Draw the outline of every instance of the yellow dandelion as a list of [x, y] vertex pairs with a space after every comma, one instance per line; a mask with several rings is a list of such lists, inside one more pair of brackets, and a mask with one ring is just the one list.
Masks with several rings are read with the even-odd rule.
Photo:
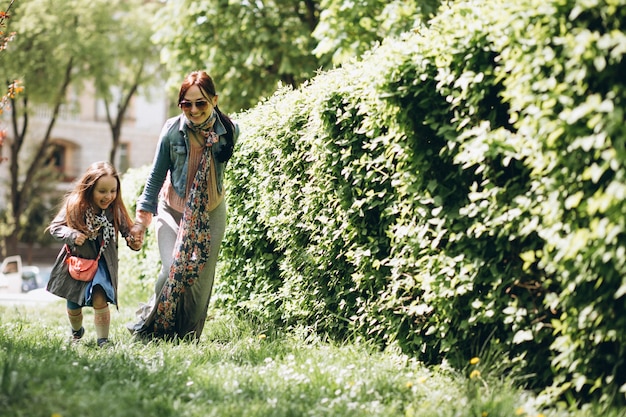
[[258, 339], [261, 340], [267, 339], [265, 338], [268, 337], [264, 334], [260, 334], [259, 336], [258, 334]]
[[408, 381], [407, 383], [406, 381], [406, 388], [410, 388], [409, 389], [413, 387], [413, 385], [412, 381]]
[[520, 407], [515, 410], [515, 415], [519, 416], [524, 414], [524, 412], [523, 408]]
[[477, 357], [473, 357], [472, 359], [471, 357], [470, 363], [471, 365], [475, 365], [479, 363], [480, 361], [481, 360]]
[[58, 413], [54, 413], [50, 416], [53, 417], [62, 417], [62, 415]]
[[469, 378], [472, 379], [480, 377], [480, 371], [476, 370], [474, 370], [470, 373]]
[[488, 416], [488, 412], [482, 412], [481, 415], [481, 417], [486, 417]]

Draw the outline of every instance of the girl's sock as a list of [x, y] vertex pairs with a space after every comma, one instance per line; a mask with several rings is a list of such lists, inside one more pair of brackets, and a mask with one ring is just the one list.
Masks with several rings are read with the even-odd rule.
[[79, 331], [82, 327], [83, 322], [83, 318], [82, 309], [75, 310], [67, 309], [67, 312], [70, 324], [73, 331], [75, 332]]
[[108, 338], [109, 333], [110, 321], [110, 312], [109, 307], [107, 304], [105, 307], [97, 309], [98, 308], [94, 308], [94, 320], [96, 335], [97, 339], [104, 339]]

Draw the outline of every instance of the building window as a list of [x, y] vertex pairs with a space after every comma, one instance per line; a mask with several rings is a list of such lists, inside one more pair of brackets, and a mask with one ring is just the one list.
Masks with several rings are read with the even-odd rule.
[[56, 140], [51, 145], [51, 152], [46, 164], [60, 175], [61, 182], [72, 182], [76, 177], [75, 172], [75, 163], [73, 163], [72, 159], [75, 154], [74, 150], [75, 146], [68, 142]]
[[48, 165], [53, 167], [57, 172], [61, 173], [65, 173], [66, 161], [66, 153], [65, 148], [61, 145], [57, 144], [53, 144], [52, 147], [53, 149], [50, 157], [48, 160]]

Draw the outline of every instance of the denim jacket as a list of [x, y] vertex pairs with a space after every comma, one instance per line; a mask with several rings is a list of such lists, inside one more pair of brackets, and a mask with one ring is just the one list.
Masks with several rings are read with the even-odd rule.
[[[185, 123], [185, 116], [181, 114], [167, 120], [162, 129], [152, 167], [143, 192], [137, 202], [137, 209], [157, 214], [158, 197], [168, 172], [170, 173], [170, 180], [176, 193], [180, 196], [185, 196], [186, 190], [189, 153], [189, 130]], [[213, 159], [216, 166], [218, 192], [222, 194], [223, 186], [223, 175], [226, 164]], [[220, 141], [225, 141], [226, 130], [219, 116], [214, 125], [214, 130]], [[233, 122], [234, 126], [233, 139], [235, 144], [239, 135], [239, 126]], [[216, 150], [214, 145], [212, 151]]]

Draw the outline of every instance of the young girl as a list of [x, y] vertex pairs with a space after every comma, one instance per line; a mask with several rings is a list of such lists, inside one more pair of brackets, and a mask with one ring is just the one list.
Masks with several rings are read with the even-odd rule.
[[[47, 287], [48, 291], [67, 300], [67, 312], [71, 328], [73, 341], [81, 340], [84, 333], [82, 307], [91, 306], [94, 310], [94, 322], [98, 346], [103, 347], [108, 343], [110, 320], [109, 303], [117, 305], [118, 265], [117, 232], [121, 232], [131, 249], [140, 250], [142, 243], [142, 237], [132, 238], [129, 231], [133, 223], [121, 198], [120, 179], [114, 167], [109, 162], [96, 162], [90, 166], [66, 197], [62, 208], [48, 228], [52, 236], [66, 244], [61, 250], [54, 264]], [[100, 252], [97, 272], [93, 280], [89, 282], [75, 280], [69, 275], [67, 263], [68, 247], [72, 255], [95, 260]]]

